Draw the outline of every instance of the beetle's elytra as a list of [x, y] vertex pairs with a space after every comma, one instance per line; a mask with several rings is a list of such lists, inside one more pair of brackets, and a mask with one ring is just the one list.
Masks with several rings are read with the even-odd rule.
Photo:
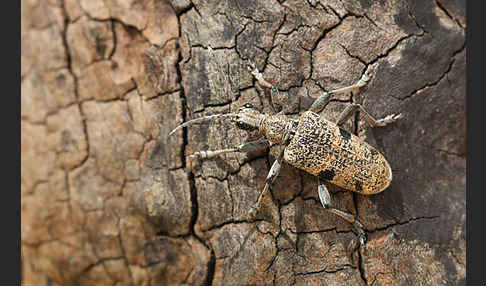
[[[248, 131], [257, 130], [264, 139], [243, 144], [236, 147], [221, 150], [197, 152], [189, 156], [189, 159], [206, 159], [232, 152], [246, 152], [261, 144], [278, 144], [283, 146], [282, 150], [270, 169], [263, 188], [255, 205], [250, 212], [250, 219], [254, 218], [260, 206], [262, 198], [278, 175], [282, 162], [284, 161], [317, 177], [319, 198], [323, 207], [349, 222], [356, 228], [361, 244], [365, 243], [365, 234], [360, 223], [354, 215], [337, 209], [332, 206], [330, 195], [324, 183], [326, 181], [348, 190], [367, 195], [378, 193], [386, 189], [392, 180], [392, 171], [384, 156], [373, 147], [356, 136], [342, 128], [343, 123], [351, 117], [357, 110], [371, 127], [384, 126], [401, 118], [401, 114], [388, 116], [382, 119], [376, 120], [359, 104], [350, 104], [341, 114], [336, 123], [323, 119], [318, 115], [330, 101], [334, 94], [356, 92], [368, 82], [369, 78], [366, 71], [360, 80], [354, 85], [327, 92], [316, 99], [310, 108], [297, 119], [291, 119], [281, 113], [273, 115], [265, 114], [250, 104], [244, 104], [236, 113], [218, 114], [195, 119], [184, 123], [175, 128], [169, 135], [186, 126], [206, 120], [229, 118], [235, 123], [237, 128]], [[278, 92], [277, 88], [262, 76], [256, 67], [252, 73], [261, 87], [271, 92]]]
[[284, 160], [289, 164], [345, 189], [368, 195], [380, 192], [387, 188], [392, 179], [391, 169], [384, 156], [374, 148], [358, 137], [339, 127], [330, 121], [320, 118], [318, 114], [308, 111], [300, 116], [296, 132], [289, 144], [285, 149]]

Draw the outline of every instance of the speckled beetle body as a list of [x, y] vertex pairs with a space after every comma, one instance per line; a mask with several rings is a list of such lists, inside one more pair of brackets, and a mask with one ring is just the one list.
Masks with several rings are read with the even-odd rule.
[[295, 134], [285, 149], [283, 159], [291, 165], [345, 189], [368, 195], [381, 192], [388, 187], [392, 179], [391, 169], [384, 156], [369, 144], [330, 121], [321, 118], [318, 114], [308, 111], [300, 116]]
[[[356, 228], [361, 244], [365, 243], [365, 233], [360, 222], [356, 219], [355, 215], [334, 208], [331, 202], [331, 198], [324, 181], [329, 182], [345, 189], [366, 195], [376, 194], [386, 189], [392, 180], [392, 171], [384, 156], [373, 147], [341, 127], [357, 110], [371, 127], [384, 126], [401, 118], [401, 114], [388, 116], [382, 119], [376, 120], [359, 104], [350, 104], [341, 114], [336, 123], [323, 119], [318, 115], [330, 101], [334, 94], [353, 92], [357, 91], [367, 83], [369, 79], [366, 72], [357, 83], [351, 86], [327, 92], [316, 99], [310, 108], [297, 119], [291, 119], [281, 113], [273, 115], [264, 114], [248, 103], [238, 109], [237, 113], [220, 114], [194, 119], [179, 126], [170, 133], [171, 134], [178, 129], [204, 120], [228, 117], [242, 130], [251, 131], [257, 130], [264, 139], [259, 141], [249, 142], [232, 148], [212, 151], [200, 151], [189, 156], [189, 160], [200, 159], [207, 159], [227, 153], [248, 151], [258, 145], [271, 143], [282, 145], [282, 150], [270, 169], [256, 204], [250, 211], [250, 219], [254, 218], [260, 207], [262, 198], [278, 175], [283, 161], [295, 167], [305, 171], [317, 177], [318, 183], [318, 192], [321, 203], [324, 208], [349, 222]], [[262, 87], [275, 92], [279, 92], [269, 81], [264, 78], [258, 70], [254, 69], [252, 73]]]

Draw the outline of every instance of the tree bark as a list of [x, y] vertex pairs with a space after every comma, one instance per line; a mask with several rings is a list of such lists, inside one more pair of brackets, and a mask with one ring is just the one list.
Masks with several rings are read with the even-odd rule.
[[[466, 285], [466, 199], [465, 87], [466, 83], [465, 1], [453, 0], [419, 1], [290, 0], [284, 1], [135, 0], [101, 1], [79, 0], [22, 0], [21, 105], [21, 196], [22, 284], [27, 285], [454, 285]], [[320, 206], [316, 178], [285, 163], [264, 203], [258, 220], [250, 221], [247, 215], [262, 189], [267, 172], [281, 149], [277, 146], [255, 152], [230, 154], [193, 164], [185, 156], [194, 152], [232, 147], [250, 140], [251, 135], [237, 129], [227, 120], [194, 125], [168, 137], [169, 131], [184, 121], [206, 115], [233, 111], [248, 102], [268, 113], [283, 111], [296, 119], [322, 92], [354, 84], [368, 70], [372, 79], [359, 94], [338, 96], [320, 115], [333, 121], [350, 101], [360, 103], [377, 119], [393, 113], [403, 113], [403, 118], [388, 126], [371, 129], [357, 116], [344, 126], [383, 152], [393, 169], [393, 183], [382, 193], [365, 197], [328, 184], [335, 206], [359, 216], [369, 240], [360, 248], [351, 226]], [[251, 61], [280, 91], [269, 96], [247, 69]]]

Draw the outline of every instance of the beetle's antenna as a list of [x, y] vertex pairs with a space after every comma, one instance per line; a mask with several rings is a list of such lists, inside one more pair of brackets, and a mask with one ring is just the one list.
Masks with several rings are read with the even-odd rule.
[[228, 117], [232, 118], [237, 116], [237, 114], [235, 113], [227, 113], [223, 114], [218, 114], [206, 116], [203, 117], [190, 120], [178, 126], [171, 131], [168, 135], [169, 136], [171, 135], [178, 130], [187, 126], [190, 125], [197, 123], [201, 123], [203, 121], [217, 119]]

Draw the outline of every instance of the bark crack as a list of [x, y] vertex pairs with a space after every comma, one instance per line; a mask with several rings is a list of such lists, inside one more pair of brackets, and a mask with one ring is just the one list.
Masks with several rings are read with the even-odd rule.
[[441, 10], [453, 21], [464, 31], [465, 31], [465, 27], [463, 27], [459, 20], [453, 17], [449, 11], [437, 0], [434, 1], [437, 7]]
[[406, 225], [407, 224], [412, 223], [419, 220], [434, 220], [438, 218], [440, 218], [440, 216], [435, 215], [433, 216], [425, 216], [413, 217], [407, 220], [403, 221], [398, 221], [394, 223], [389, 224], [382, 227], [379, 227], [368, 231], [369, 233], [373, 233], [390, 229], [391, 228], [398, 226]]
[[351, 15], [351, 14], [348, 13], [342, 17], [339, 17], [339, 22], [323, 30], [323, 31], [319, 36], [314, 43], [312, 47], [308, 52], [310, 52], [310, 68], [309, 77], [306, 79], [310, 79], [313, 78], [314, 69], [313, 66], [313, 53], [317, 48], [318, 44], [325, 38], [328, 33], [337, 28], [343, 23], [345, 19]]
[[466, 44], [465, 40], [462, 46], [459, 50], [453, 52], [452, 57], [451, 55], [451, 60], [446, 70], [440, 75], [438, 79], [432, 82], [428, 83], [427, 83], [421, 87], [413, 91], [408, 95], [400, 98], [392, 95], [391, 96], [396, 99], [401, 100], [405, 100], [411, 98], [420, 93], [424, 91], [425, 89], [437, 86], [443, 79], [447, 77], [453, 66], [455, 62], [455, 56], [464, 50], [466, 45]]
[[295, 276], [299, 276], [314, 275], [318, 274], [327, 273], [325, 274], [335, 273], [346, 270], [347, 269], [355, 269], [352, 265], [346, 264], [342, 267], [334, 270], [330, 270], [324, 269], [315, 271], [303, 272], [299, 272], [295, 273]]
[[90, 144], [88, 132], [87, 127], [87, 121], [85, 113], [82, 106], [82, 103], [79, 97], [78, 84], [78, 80], [77, 76], [73, 71], [72, 67], [71, 52], [68, 42], [67, 37], [67, 33], [68, 27], [70, 23], [67, 11], [64, 0], [60, 2], [64, 19], [64, 28], [61, 32], [62, 37], [62, 41], [64, 48], [66, 56], [67, 64], [67, 68], [71, 76], [73, 77], [74, 87], [75, 103], [77, 104], [81, 117], [83, 133], [85, 138], [86, 144], [86, 156], [77, 164], [69, 170], [73, 170], [83, 165], [88, 159], [90, 155]]
[[363, 261], [363, 256], [362, 258], [361, 252], [359, 248], [361, 247], [359, 245], [357, 250], [358, 260], [358, 268], [360, 275], [361, 278], [365, 284], [366, 285], [368, 285], [368, 282], [365, 273], [365, 269]]
[[[187, 174], [187, 178], [189, 182], [192, 214], [190, 221], [190, 235], [194, 237], [198, 241], [210, 252], [210, 258], [206, 266], [206, 281], [204, 281], [204, 285], [212, 285], [215, 271], [215, 254], [211, 245], [207, 243], [196, 234], [195, 227], [197, 222], [199, 209], [197, 197], [197, 189], [195, 183], [195, 177], [193, 172], [189, 171]], [[182, 75], [181, 66], [183, 59], [180, 45], [178, 41], [177, 45], [178, 52], [178, 59], [176, 65], [177, 81], [180, 86], [180, 92], [179, 92], [182, 104], [182, 119], [184, 123], [188, 120], [188, 105], [184, 87], [182, 80]], [[185, 127], [183, 130], [183, 142], [180, 153], [183, 170], [187, 168], [186, 156], [185, 155], [188, 144], [188, 132]], [[182, 35], [182, 31], [181, 12], [177, 17], [179, 32], [179, 40]], [[187, 11], [193, 7], [198, 14], [199, 12], [192, 2], [187, 9]]]

